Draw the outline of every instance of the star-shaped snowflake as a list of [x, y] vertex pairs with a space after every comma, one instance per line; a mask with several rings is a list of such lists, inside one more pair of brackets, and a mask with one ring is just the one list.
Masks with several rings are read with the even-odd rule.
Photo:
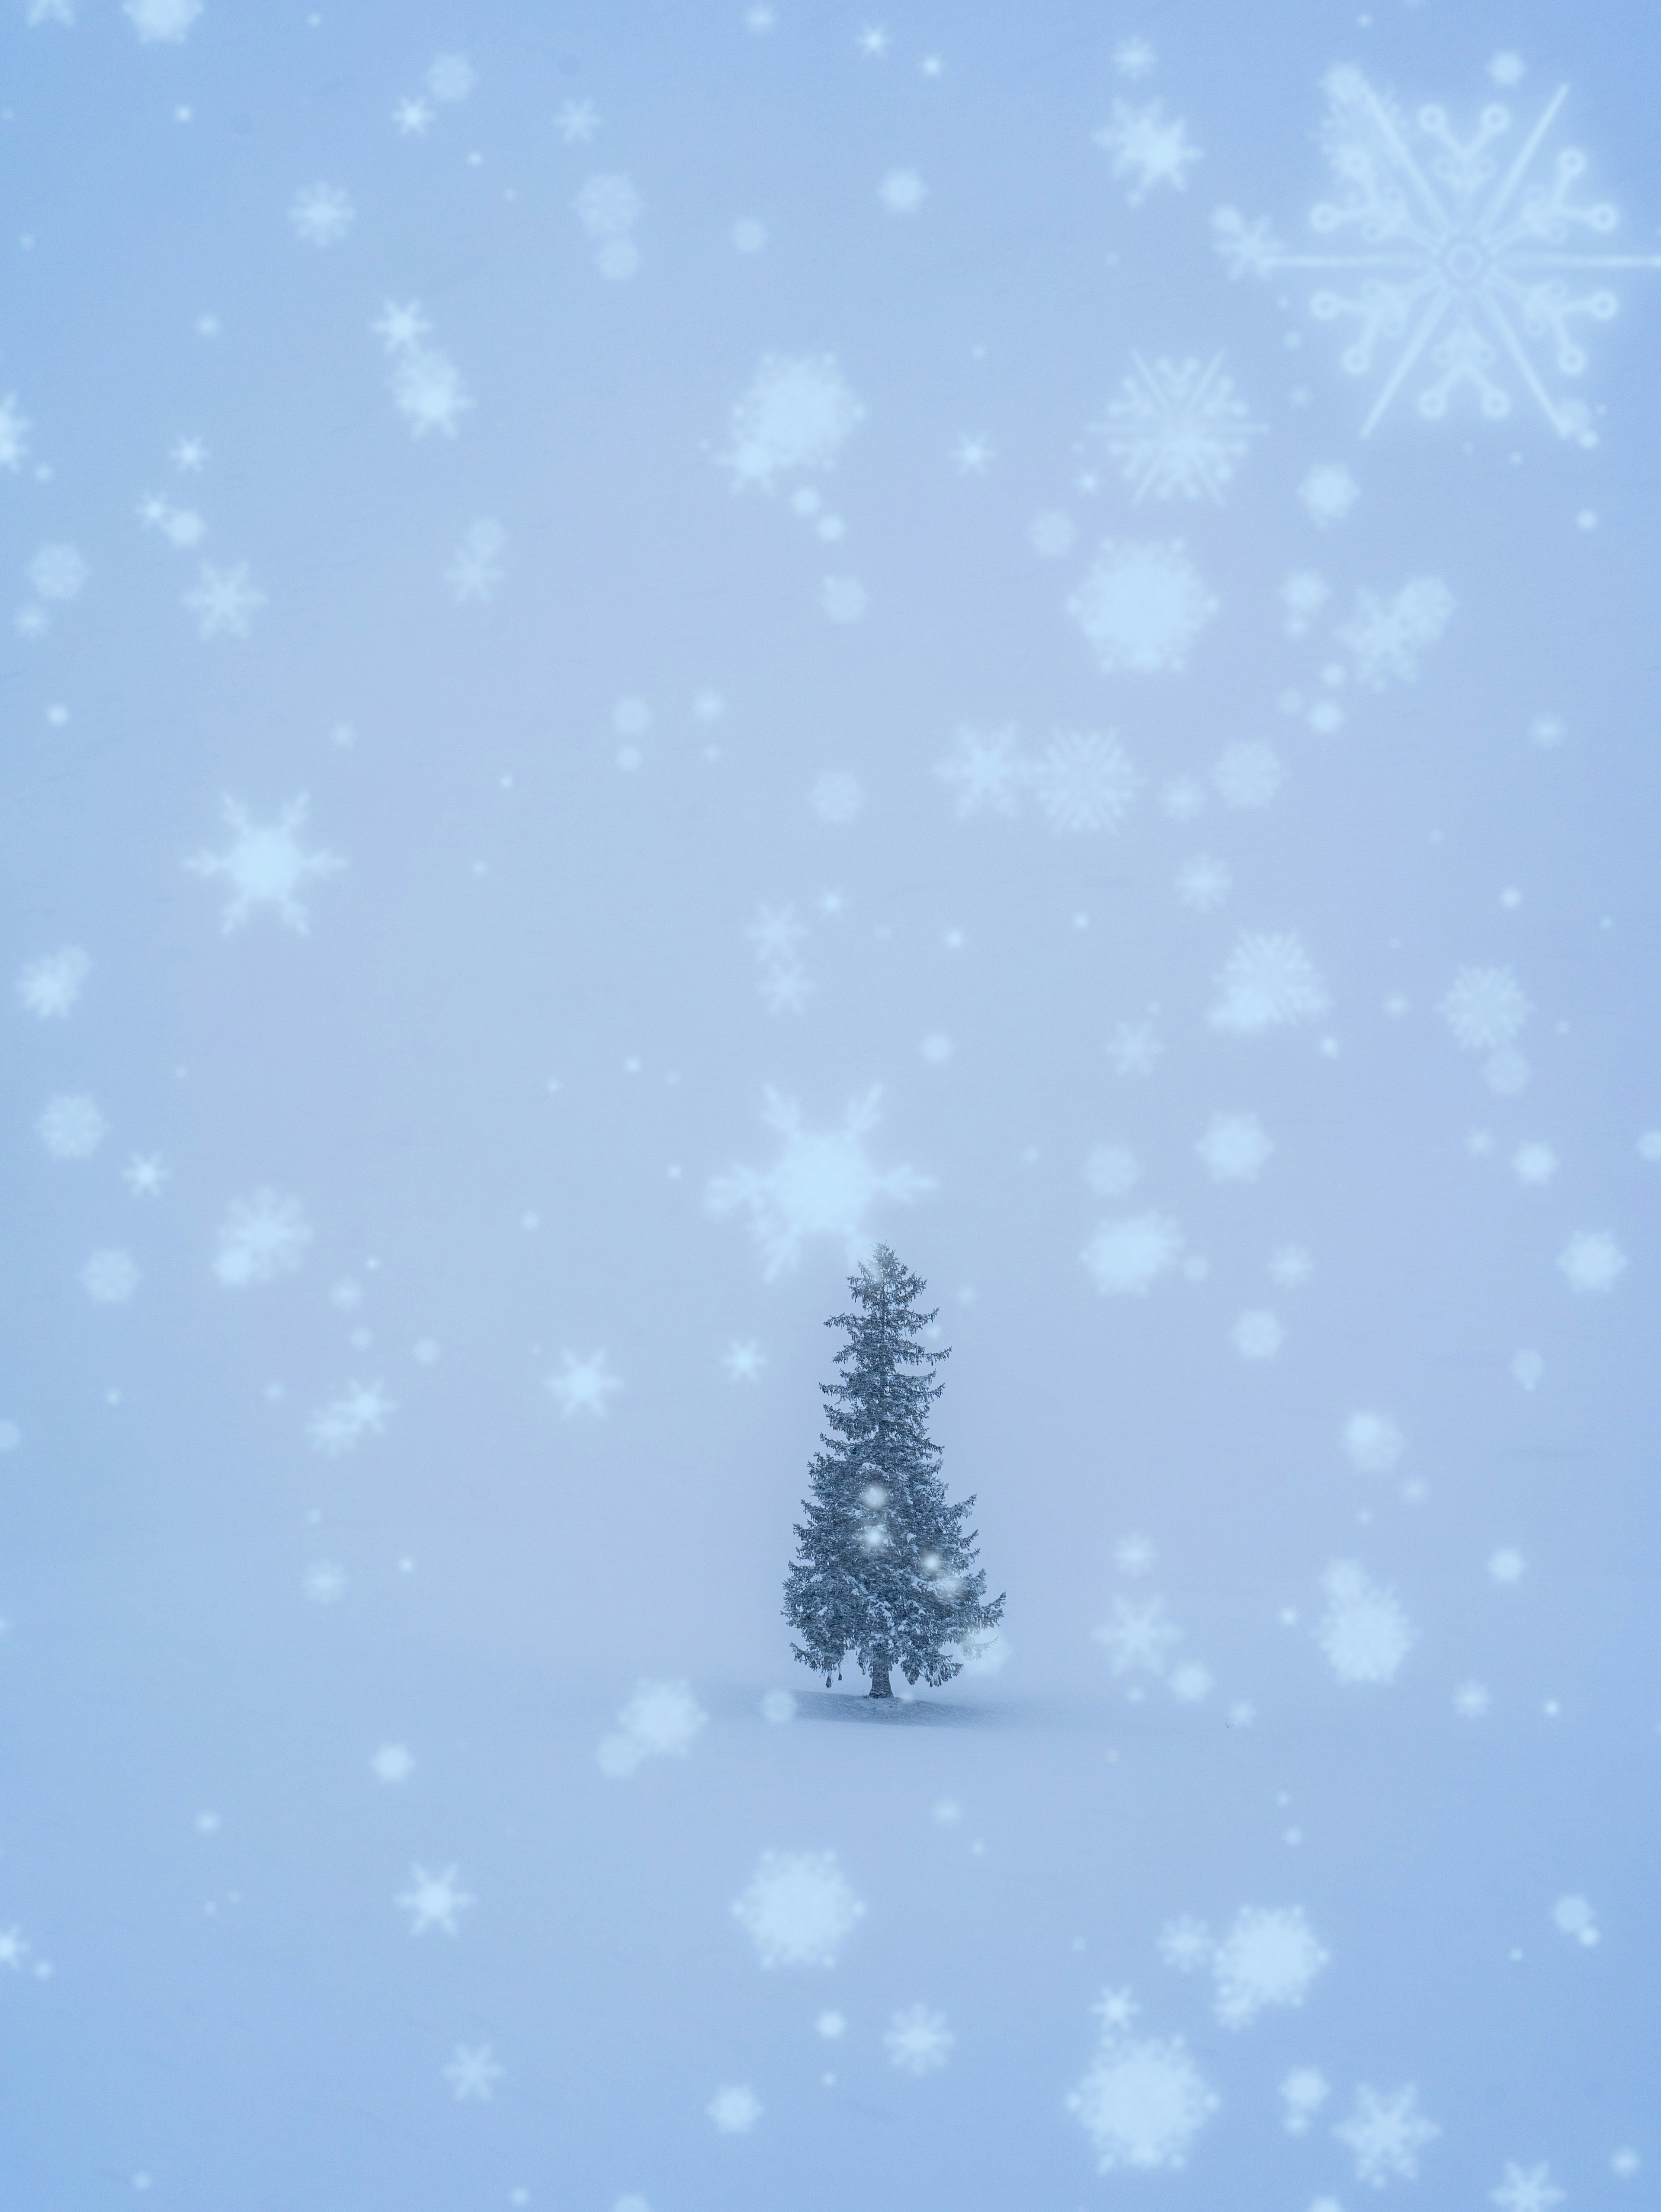
[[194, 586], [183, 596], [182, 605], [197, 620], [198, 634], [205, 641], [219, 635], [246, 637], [254, 615], [267, 604], [266, 596], [252, 585], [246, 563], [222, 570], [204, 563]]
[[457, 1934], [457, 1916], [477, 1901], [459, 1887], [456, 1869], [452, 1865], [435, 1875], [418, 1864], [411, 1869], [411, 1886], [394, 1902], [411, 1915], [411, 1934], [419, 1936], [429, 1927], [436, 1927], [450, 1936]]
[[306, 817], [308, 799], [303, 794], [288, 803], [273, 823], [256, 823], [240, 802], [228, 797], [223, 803], [225, 817], [234, 836], [226, 852], [198, 854], [186, 864], [196, 874], [225, 878], [234, 895], [222, 914], [222, 927], [227, 934], [240, 927], [258, 906], [271, 906], [286, 927], [303, 934], [309, 929], [309, 914], [298, 893], [307, 878], [321, 879], [339, 872], [346, 864], [341, 858], [326, 851], [305, 851], [296, 836]]

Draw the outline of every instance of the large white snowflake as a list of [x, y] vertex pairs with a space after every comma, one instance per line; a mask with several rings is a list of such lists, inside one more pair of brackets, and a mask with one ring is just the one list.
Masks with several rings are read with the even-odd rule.
[[749, 386], [732, 410], [730, 448], [721, 456], [737, 489], [751, 483], [770, 490], [777, 477], [803, 471], [824, 471], [834, 466], [844, 441], [863, 418], [864, 410], [849, 386], [836, 361], [829, 356], [769, 356], [763, 359]]
[[1615, 206], [1575, 197], [1587, 161], [1579, 150], [1561, 147], [1547, 170], [1543, 149], [1567, 94], [1560, 88], [1520, 143], [1507, 145], [1514, 119], [1506, 106], [1490, 101], [1463, 137], [1438, 103], [1405, 113], [1351, 66], [1329, 73], [1323, 140], [1338, 191], [1311, 210], [1317, 251], [1293, 252], [1269, 227], [1225, 209], [1215, 218], [1219, 246], [1233, 274], [1269, 275], [1288, 269], [1342, 272], [1311, 296], [1314, 319], [1351, 328], [1341, 363], [1351, 376], [1380, 380], [1363, 428], [1371, 433], [1398, 397], [1411, 391], [1421, 420], [1442, 420], [1455, 394], [1469, 386], [1483, 416], [1498, 422], [1512, 414], [1513, 385], [1530, 395], [1557, 433], [1586, 446], [1596, 442], [1587, 403], [1554, 388], [1558, 380], [1579, 377], [1587, 366], [1583, 332], [1615, 315], [1619, 301], [1601, 272], [1661, 266], [1661, 255], [1612, 252], [1601, 245], [1618, 226]]
[[1093, 2142], [1098, 2172], [1171, 2170], [1182, 2167], [1196, 2137], [1220, 2102], [1196, 2067], [1183, 2038], [1133, 2039], [1113, 2025], [1114, 2014], [1104, 2011], [1104, 2036], [1091, 2067], [1066, 2101]]
[[792, 1965], [832, 1966], [843, 1943], [866, 1909], [842, 1874], [833, 1851], [788, 1855], [770, 1850], [764, 1853], [752, 1880], [731, 1910], [751, 1937], [763, 1967]]
[[1365, 2085], [1358, 2088], [1354, 2112], [1332, 2131], [1353, 2152], [1358, 2181], [1379, 2189], [1393, 2180], [1410, 2181], [1417, 2178], [1419, 2154], [1442, 2133], [1440, 2128], [1420, 2113], [1416, 2091], [1411, 2085], [1388, 2094]]
[[1134, 544], [1108, 540], [1100, 545], [1091, 568], [1067, 604], [1104, 672], [1173, 671], [1183, 667], [1189, 650], [1219, 605], [1177, 542]]
[[1215, 2011], [1219, 2021], [1230, 2027], [1244, 2027], [1268, 2006], [1300, 2006], [1311, 1983], [1329, 1962], [1329, 1954], [1318, 1941], [1302, 1908], [1242, 1909], [1211, 1956], [1216, 1986]]
[[1218, 979], [1219, 994], [1208, 1017], [1213, 1027], [1237, 1035], [1256, 1035], [1273, 1027], [1293, 1024], [1317, 1018], [1329, 1006], [1327, 988], [1299, 939], [1292, 933], [1266, 934], [1245, 933], [1239, 938]]
[[272, 823], [256, 823], [240, 803], [227, 797], [223, 811], [234, 836], [226, 852], [198, 854], [186, 865], [201, 876], [223, 878], [234, 893], [223, 912], [221, 927], [228, 933], [241, 927], [258, 906], [271, 906], [285, 927], [304, 934], [309, 927], [309, 915], [299, 893], [307, 878], [321, 879], [339, 872], [346, 864], [341, 858], [326, 851], [307, 852], [301, 848], [296, 834], [306, 818], [307, 799], [303, 795], [288, 803]]
[[1416, 1638], [1416, 1632], [1394, 1593], [1373, 1583], [1354, 1562], [1336, 1562], [1322, 1578], [1327, 1603], [1316, 1634], [1337, 1679], [1344, 1682], [1386, 1683], [1393, 1680]]
[[903, 1164], [879, 1173], [871, 1163], [862, 1139], [879, 1120], [880, 1087], [873, 1087], [862, 1100], [851, 1101], [841, 1130], [805, 1130], [798, 1104], [768, 1087], [763, 1116], [782, 1139], [782, 1152], [766, 1171], [740, 1165], [709, 1181], [706, 1206], [717, 1218], [740, 1210], [749, 1214], [752, 1233], [765, 1255], [768, 1280], [797, 1262], [803, 1238], [818, 1235], [841, 1237], [852, 1258], [857, 1258], [867, 1237], [866, 1216], [879, 1198], [908, 1203], [934, 1188], [933, 1180]]
[[1220, 502], [1224, 489], [1264, 426], [1251, 420], [1247, 408], [1222, 370], [1220, 354], [1206, 363], [1196, 358], [1147, 360], [1139, 355], [1094, 431], [1133, 489], [1135, 499], [1208, 496]]

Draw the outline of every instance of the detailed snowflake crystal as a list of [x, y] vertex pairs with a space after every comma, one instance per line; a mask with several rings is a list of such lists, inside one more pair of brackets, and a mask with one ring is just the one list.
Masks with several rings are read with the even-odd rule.
[[865, 1246], [867, 1214], [879, 1199], [908, 1204], [934, 1188], [933, 1180], [903, 1164], [879, 1174], [871, 1163], [862, 1139], [879, 1120], [880, 1087], [850, 1103], [841, 1131], [804, 1130], [798, 1105], [770, 1086], [764, 1095], [764, 1119], [782, 1139], [782, 1154], [765, 1172], [741, 1165], [709, 1181], [705, 1206], [716, 1218], [740, 1210], [748, 1214], [753, 1236], [765, 1256], [768, 1280], [797, 1263], [803, 1238], [821, 1235], [841, 1238], [853, 1261]]
[[613, 1778], [625, 1778], [650, 1756], [687, 1756], [696, 1738], [707, 1723], [708, 1716], [698, 1705], [690, 1686], [683, 1680], [642, 1681], [618, 1717], [618, 1730], [603, 1740], [595, 1756], [603, 1771]]
[[1419, 2112], [1416, 2089], [1410, 2086], [1386, 2094], [1365, 2085], [1358, 2088], [1354, 2109], [1349, 2118], [1332, 2131], [1353, 2152], [1358, 2181], [1379, 2189], [1393, 2180], [1412, 2181], [1417, 2178], [1420, 2153], [1442, 2132]]
[[1094, 134], [1093, 142], [1110, 155], [1113, 175], [1130, 180], [1128, 197], [1131, 204], [1139, 204], [1156, 185], [1168, 184], [1178, 190], [1185, 186], [1187, 168], [1202, 157], [1200, 149], [1189, 142], [1185, 120], [1165, 118], [1161, 102], [1157, 99], [1140, 107], [1116, 99], [1111, 121]]
[[0, 469], [14, 474], [19, 470], [28, 452], [33, 425], [22, 414], [15, 394], [9, 393], [0, 396]]
[[490, 2100], [494, 2095], [496, 2086], [506, 2073], [489, 2045], [470, 2045], [457, 2044], [442, 2075], [457, 2100]]
[[1218, 1182], [1255, 1182], [1275, 1148], [1256, 1115], [1215, 1115], [1196, 1148], [1212, 1177]]
[[1454, 609], [1453, 596], [1440, 578], [1425, 576], [1411, 580], [1391, 597], [1364, 590], [1358, 594], [1356, 616], [1335, 634], [1353, 655], [1357, 680], [1372, 690], [1384, 690], [1390, 680], [1410, 682], [1416, 679], [1421, 653], [1440, 636]]
[[1503, 2212], [1553, 2212], [1553, 2209], [1564, 2201], [1564, 2192], [1553, 2183], [1548, 2165], [1543, 2163], [1526, 2168], [1516, 2162], [1508, 2162], [1500, 2185], [1490, 2194], [1490, 2201]]
[[1319, 1942], [1301, 1907], [1242, 1910], [1215, 1948], [1211, 1963], [1215, 1983], [1214, 2011], [1219, 2021], [1232, 2029], [1246, 2026], [1268, 2007], [1301, 2005], [1311, 1983], [1329, 1962], [1329, 1954]]
[[882, 2040], [891, 2065], [900, 2070], [920, 2077], [946, 2066], [956, 2039], [943, 2014], [920, 2002], [894, 2014]]
[[1232, 1034], [1245, 1036], [1314, 1019], [1325, 1012], [1329, 1002], [1326, 988], [1299, 939], [1291, 933], [1241, 935], [1218, 979], [1219, 996], [1207, 1017], [1213, 1026]]
[[106, 1248], [93, 1253], [82, 1270], [81, 1281], [88, 1298], [96, 1304], [125, 1304], [134, 1295], [141, 1279], [138, 1266], [130, 1253], [119, 1248]]
[[1140, 780], [1128, 756], [1114, 734], [1071, 733], [1058, 734], [1042, 757], [1032, 764], [1028, 775], [1038, 802], [1052, 829], [1059, 833], [1116, 830], [1131, 804]]
[[1511, 969], [1465, 967], [1458, 971], [1439, 1007], [1456, 1043], [1463, 1050], [1494, 1052], [1510, 1045], [1521, 1030], [1532, 1008]]
[[1165, 1613], [1163, 1599], [1157, 1595], [1135, 1600], [1118, 1594], [1113, 1598], [1110, 1619], [1092, 1632], [1092, 1639], [1106, 1647], [1110, 1671], [1116, 1678], [1147, 1674], [1157, 1676], [1164, 1674], [1173, 1647], [1182, 1640], [1182, 1631]]
[[1224, 804], [1237, 809], [1253, 810], [1269, 805], [1285, 781], [1286, 769], [1273, 747], [1262, 741], [1239, 741], [1227, 746], [1213, 767], [1212, 780]]
[[843, 1875], [833, 1851], [788, 1855], [771, 1850], [764, 1852], [749, 1886], [731, 1909], [753, 1942], [762, 1966], [807, 1965], [830, 1967], [866, 1908]]
[[606, 1400], [622, 1388], [621, 1379], [609, 1370], [606, 1351], [602, 1348], [582, 1359], [569, 1350], [562, 1351], [562, 1369], [546, 1378], [548, 1389], [559, 1404], [562, 1415], [568, 1419], [581, 1410], [602, 1419], [607, 1413]]
[[1558, 1264], [1572, 1290], [1578, 1293], [1606, 1293], [1611, 1291], [1629, 1263], [1613, 1236], [1603, 1231], [1583, 1231], [1572, 1237], [1559, 1257]]
[[734, 407], [730, 422], [731, 447], [721, 458], [738, 489], [752, 483], [770, 490], [778, 477], [802, 472], [827, 471], [835, 465], [845, 441], [863, 419], [865, 410], [847, 384], [835, 360], [828, 356], [764, 356], [749, 387]]
[[1340, 1561], [1330, 1567], [1322, 1579], [1327, 1602], [1316, 1637], [1340, 1682], [1387, 1683], [1393, 1680], [1417, 1634], [1393, 1592], [1374, 1584], [1357, 1565]]
[[76, 1160], [90, 1158], [103, 1142], [108, 1127], [106, 1118], [93, 1099], [85, 1094], [59, 1094], [50, 1099], [36, 1122], [37, 1133], [48, 1154], [58, 1159]]
[[501, 560], [507, 541], [507, 532], [499, 522], [484, 517], [470, 524], [444, 574], [458, 603], [484, 603], [492, 599], [504, 575]]
[[142, 41], [182, 42], [203, 10], [204, 0], [125, 0], [124, 10]]
[[460, 1911], [471, 1908], [477, 1900], [460, 1888], [456, 1868], [451, 1865], [435, 1875], [418, 1864], [411, 1869], [410, 1887], [397, 1898], [395, 1903], [411, 1915], [411, 1934], [419, 1936], [432, 1926], [452, 1936], [458, 1933], [457, 1918]]
[[1147, 1212], [1100, 1224], [1081, 1256], [1099, 1292], [1104, 1295], [1145, 1295], [1155, 1281], [1173, 1269], [1183, 1249], [1183, 1235], [1175, 1223], [1163, 1215]]
[[744, 2134], [750, 2132], [761, 2115], [764, 2107], [748, 2085], [727, 2085], [719, 2090], [705, 2110], [719, 2133]]
[[249, 635], [254, 615], [267, 604], [267, 597], [252, 584], [246, 563], [222, 570], [204, 563], [195, 585], [183, 595], [182, 605], [196, 619], [199, 636], [205, 641], [221, 635], [241, 638]]
[[1504, 147], [1513, 118], [1504, 105], [1488, 103], [1468, 136], [1458, 136], [1442, 106], [1427, 103], [1409, 117], [1376, 91], [1358, 70], [1346, 65], [1329, 75], [1323, 143], [1339, 190], [1311, 212], [1319, 250], [1292, 252], [1262, 220], [1250, 223], [1231, 209], [1215, 216], [1219, 247], [1233, 274], [1273, 275], [1285, 269], [1338, 271], [1348, 289], [1321, 288], [1310, 299], [1316, 320], [1354, 326], [1341, 363], [1351, 376], [1380, 379], [1363, 431], [1370, 434], [1398, 397], [1411, 390], [1421, 420], [1443, 420], [1455, 395], [1468, 386], [1488, 421], [1511, 416], [1513, 382], [1532, 398], [1557, 433], [1585, 446], [1597, 442], [1586, 402], [1553, 391], [1553, 378], [1579, 378], [1588, 366], [1580, 331], [1616, 314], [1618, 298], [1597, 273], [1661, 266], [1658, 255], [1614, 253], [1598, 246], [1618, 225], [1615, 206], [1573, 196], [1587, 163], [1578, 149], [1561, 149], [1548, 176], [1539, 158], [1567, 94], [1561, 88], [1508, 160]]
[[1220, 354], [1204, 364], [1197, 359], [1148, 361], [1136, 354], [1131, 372], [1093, 429], [1140, 501], [1150, 493], [1159, 499], [1208, 497], [1220, 503], [1225, 488], [1264, 426], [1254, 421], [1222, 368]]
[[1219, 2100], [1199, 2072], [1183, 2038], [1135, 2039], [1116, 2028], [1109, 2019], [1095, 2060], [1066, 2102], [1093, 2142], [1098, 2172], [1174, 2170], [1183, 2167], [1196, 2136], [1218, 2107]]
[[1134, 544], [1107, 540], [1100, 545], [1090, 570], [1066, 604], [1104, 672], [1177, 671], [1183, 667], [1190, 647], [1219, 605], [1194, 568], [1179, 541]]
[[269, 1283], [299, 1267], [313, 1238], [312, 1227], [299, 1203], [269, 1188], [260, 1188], [234, 1203], [220, 1229], [213, 1273], [228, 1288]]
[[25, 1009], [42, 1020], [66, 1018], [81, 996], [91, 964], [89, 956], [79, 946], [66, 946], [27, 964], [17, 977], [17, 994]]
[[958, 819], [987, 811], [1012, 818], [1018, 812], [1020, 794], [1030, 777], [1029, 765], [1019, 751], [1016, 730], [1009, 726], [985, 732], [965, 726], [957, 731], [952, 752], [935, 764], [934, 774], [952, 789]]
[[294, 232], [302, 241], [325, 247], [341, 242], [350, 232], [355, 221], [355, 210], [349, 196], [340, 188], [323, 182], [301, 190], [290, 205], [289, 218]]
[[240, 803], [228, 797], [223, 803], [224, 815], [234, 834], [231, 846], [222, 854], [203, 853], [185, 864], [198, 876], [224, 878], [234, 893], [222, 916], [222, 930], [228, 934], [241, 927], [258, 906], [271, 906], [286, 927], [303, 934], [309, 929], [309, 914], [298, 893], [308, 879], [322, 879], [341, 871], [347, 864], [338, 856], [326, 851], [307, 852], [301, 848], [296, 834], [306, 818], [308, 799], [303, 795], [287, 803], [273, 823], [256, 824]]
[[474, 406], [458, 368], [447, 356], [437, 349], [411, 344], [397, 352], [390, 383], [394, 404], [410, 427], [412, 436], [418, 439], [434, 432], [453, 438], [459, 434], [461, 416]]
[[1406, 1441], [1397, 1425], [1388, 1415], [1370, 1412], [1360, 1412], [1351, 1416], [1343, 1426], [1342, 1441], [1346, 1453], [1358, 1472], [1387, 1474], [1393, 1470], [1406, 1450]]

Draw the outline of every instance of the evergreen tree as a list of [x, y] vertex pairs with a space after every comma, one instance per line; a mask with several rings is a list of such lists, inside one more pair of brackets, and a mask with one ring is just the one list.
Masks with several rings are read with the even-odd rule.
[[849, 1279], [855, 1308], [825, 1322], [849, 1335], [836, 1358], [842, 1377], [822, 1387], [830, 1431], [812, 1462], [805, 1522], [795, 1527], [799, 1551], [787, 1577], [784, 1615], [801, 1640], [792, 1642], [794, 1657], [830, 1680], [850, 1650], [871, 1680], [871, 1698], [890, 1698], [891, 1667], [936, 1686], [960, 1672], [963, 1640], [993, 1629], [1001, 1618], [1005, 1598], [985, 1601], [985, 1571], [976, 1569], [976, 1532], [962, 1527], [976, 1500], [949, 1504], [939, 1471], [941, 1453], [928, 1436], [928, 1407], [943, 1390], [932, 1371], [949, 1353], [925, 1349], [918, 1340], [939, 1309], [920, 1314], [915, 1302], [927, 1286], [885, 1246], [878, 1246], [873, 1260]]

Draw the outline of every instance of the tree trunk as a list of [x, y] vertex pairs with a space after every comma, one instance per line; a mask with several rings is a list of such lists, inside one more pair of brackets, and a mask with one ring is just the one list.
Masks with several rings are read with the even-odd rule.
[[871, 1666], [871, 1687], [868, 1695], [873, 1698], [891, 1698], [892, 1695], [890, 1681], [890, 1662], [885, 1654], [878, 1654], [873, 1656]]

